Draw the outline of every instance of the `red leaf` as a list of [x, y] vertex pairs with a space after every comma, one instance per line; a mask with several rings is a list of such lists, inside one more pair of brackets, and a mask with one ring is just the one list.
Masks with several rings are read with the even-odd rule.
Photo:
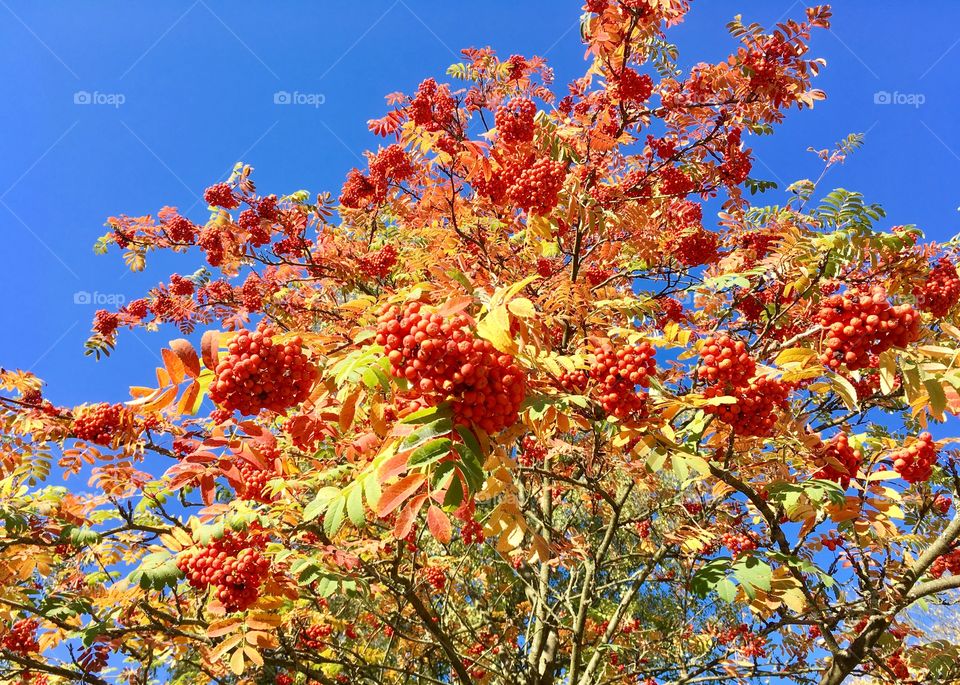
[[449, 544], [452, 538], [452, 529], [450, 521], [448, 517], [440, 508], [435, 505], [431, 505], [427, 513], [427, 521], [429, 529], [432, 535], [442, 544]]
[[426, 480], [426, 475], [422, 473], [414, 473], [403, 478], [388, 487], [382, 493], [378, 505], [378, 513], [380, 517], [384, 517], [399, 507], [402, 503], [416, 492], [423, 485]]
[[396, 539], [401, 539], [407, 537], [411, 531], [418, 514], [424, 503], [427, 499], [427, 495], [424, 493], [413, 498], [397, 517], [393, 533]]
[[204, 364], [208, 369], [215, 370], [218, 363], [219, 331], [213, 330], [209, 330], [203, 334], [201, 342], [201, 352]]

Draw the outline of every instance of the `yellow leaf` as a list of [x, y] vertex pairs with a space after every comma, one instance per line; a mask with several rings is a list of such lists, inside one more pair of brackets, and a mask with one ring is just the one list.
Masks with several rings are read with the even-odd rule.
[[510, 312], [519, 317], [524, 318], [532, 318], [536, 316], [536, 311], [532, 302], [525, 298], [515, 298], [509, 302], [507, 306]]
[[259, 652], [253, 647], [249, 645], [245, 645], [243, 648], [243, 652], [249, 660], [255, 664], [259, 667], [262, 667], [264, 663], [263, 659]]
[[477, 334], [492, 343], [497, 350], [506, 354], [516, 354], [517, 346], [509, 334], [510, 325], [508, 313], [506, 307], [498, 306], [490, 311], [477, 325]]
[[233, 673], [238, 676], [242, 675], [245, 669], [244, 653], [244, 649], [242, 648], [236, 650], [230, 658], [230, 668]]

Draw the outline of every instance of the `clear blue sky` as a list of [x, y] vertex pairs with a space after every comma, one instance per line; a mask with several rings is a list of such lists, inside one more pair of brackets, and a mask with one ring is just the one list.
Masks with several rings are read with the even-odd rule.
[[[561, 0], [474, 3], [425, 0], [361, 0], [353, 2], [98, 1], [82, 3], [0, 0], [0, 72], [7, 91], [0, 104], [0, 224], [5, 246], [0, 365], [31, 370], [49, 382], [48, 396], [57, 403], [126, 399], [128, 385], [150, 381], [157, 352], [176, 332], [121, 334], [118, 351], [99, 365], [81, 354], [95, 306], [74, 303], [78, 291], [135, 298], [176, 271], [189, 274], [203, 263], [199, 255], [154, 260], [143, 274], [126, 274], [119, 255], [94, 257], [91, 247], [109, 214], [149, 214], [165, 204], [192, 209], [194, 219], [203, 219], [202, 189], [225, 176], [238, 159], [253, 165], [261, 192], [338, 190], [347, 169], [357, 164], [360, 151], [378, 142], [366, 131], [366, 119], [383, 115], [385, 93], [412, 90], [424, 76], [441, 76], [462, 47], [490, 45], [502, 53], [544, 54], [555, 67], [559, 88], [584, 68], [577, 30], [580, 2]], [[849, 132], [867, 132], [867, 147], [830, 176], [828, 184], [859, 190], [888, 209], [890, 223], [918, 223], [932, 238], [945, 239], [957, 232], [959, 196], [954, 179], [960, 169], [960, 128], [955, 107], [960, 89], [960, 2], [945, 0], [906, 3], [889, 0], [843, 0], [835, 6], [834, 30], [815, 34], [812, 54], [826, 57], [829, 66], [818, 82], [829, 98], [812, 112], [793, 112], [775, 138], [755, 142], [761, 161], [753, 175], [785, 182], [817, 174], [819, 166], [806, 147], [827, 147]], [[736, 14], [768, 25], [789, 12], [799, 16], [804, 4], [787, 0], [698, 0], [684, 25], [670, 33], [681, 48], [682, 65], [722, 59], [733, 45], [723, 25]], [[277, 91], [323, 95], [321, 106], [273, 104]], [[922, 106], [874, 104], [877, 91], [923, 96]], [[80, 91], [102, 104], [76, 104]]]

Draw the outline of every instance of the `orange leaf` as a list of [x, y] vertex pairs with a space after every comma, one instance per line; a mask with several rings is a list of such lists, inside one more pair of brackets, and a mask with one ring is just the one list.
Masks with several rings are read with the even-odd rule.
[[383, 490], [378, 505], [378, 513], [380, 517], [384, 517], [393, 511], [418, 490], [426, 482], [426, 475], [423, 473], [416, 473], [406, 476]]
[[201, 342], [201, 352], [204, 364], [208, 369], [215, 370], [218, 363], [219, 331], [213, 330], [209, 330], [203, 334]]
[[242, 617], [232, 617], [211, 623], [207, 629], [207, 636], [211, 638], [218, 637], [234, 631], [240, 628], [243, 623]]
[[173, 383], [177, 384], [181, 382], [185, 375], [185, 368], [183, 363], [179, 357], [171, 350], [162, 348], [161, 353], [166, 370]]
[[346, 398], [342, 404], [341, 410], [339, 415], [338, 424], [341, 433], [345, 433], [349, 429], [353, 422], [355, 415], [357, 402], [362, 391], [359, 388]]
[[429, 529], [431, 533], [437, 541], [443, 544], [449, 544], [452, 538], [452, 528], [449, 518], [438, 506], [431, 504], [427, 514], [427, 521]]
[[200, 392], [200, 383], [194, 380], [183, 394], [178, 404], [178, 413], [183, 414], [192, 414], [198, 397]]
[[193, 378], [197, 378], [200, 374], [201, 369], [199, 359], [195, 350], [191, 344], [186, 339], [177, 339], [170, 341], [171, 349], [181, 361], [185, 370], [186, 374]]

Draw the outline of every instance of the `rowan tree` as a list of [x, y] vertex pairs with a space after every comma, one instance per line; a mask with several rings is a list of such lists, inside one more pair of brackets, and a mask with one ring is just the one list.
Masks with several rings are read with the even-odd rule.
[[[959, 471], [952, 439], [935, 440], [928, 429], [960, 410], [957, 244], [926, 243], [915, 226], [888, 226], [881, 207], [852, 192], [801, 179], [784, 189], [753, 175], [751, 142], [771, 134], [790, 109], [808, 109], [825, 96], [812, 85], [823, 62], [807, 54], [811, 34], [828, 26], [830, 11], [822, 5], [768, 29], [732, 21], [730, 57], [681, 71], [667, 35], [688, 11], [688, 0], [588, 0], [581, 29], [589, 60], [584, 76], [559, 89], [544, 59], [468, 48], [444, 84], [428, 78], [411, 94], [391, 93], [386, 114], [368, 124], [382, 142], [334, 193], [261, 194], [247, 165], [205, 191], [208, 214], [186, 216], [169, 206], [152, 215], [111, 217], [98, 251], [120, 250], [133, 271], [160, 249], [180, 255], [183, 271], [117, 311], [98, 311], [88, 351], [106, 355], [128, 329], [177, 326], [184, 336], [163, 349], [155, 383], [141, 379], [127, 400], [58, 407], [30, 372], [3, 371], [0, 507], [0, 677], [18, 683], [355, 683], [574, 684], [762, 682], [945, 682], [957, 676], [957, 646], [910, 617], [960, 585]], [[856, 134], [819, 153], [825, 171], [843, 161], [862, 141]]]

